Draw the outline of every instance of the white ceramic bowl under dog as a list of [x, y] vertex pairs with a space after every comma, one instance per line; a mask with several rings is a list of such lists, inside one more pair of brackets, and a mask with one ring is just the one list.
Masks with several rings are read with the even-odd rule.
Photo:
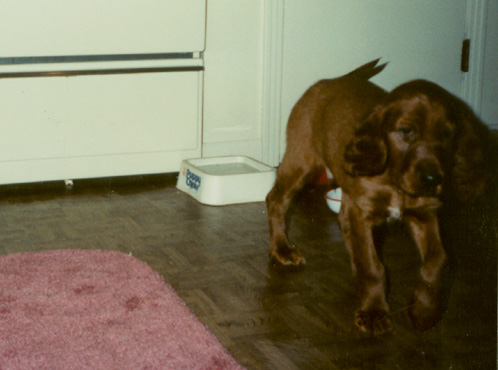
[[341, 188], [337, 188], [328, 191], [325, 196], [327, 203], [327, 204], [332, 211], [336, 213], [339, 213], [341, 207], [342, 199], [342, 190]]
[[275, 169], [251, 158], [240, 156], [191, 159], [182, 162], [177, 184], [178, 189], [187, 193], [201, 203], [209, 205], [225, 205], [229, 204], [264, 201], [275, 181], [276, 175]]

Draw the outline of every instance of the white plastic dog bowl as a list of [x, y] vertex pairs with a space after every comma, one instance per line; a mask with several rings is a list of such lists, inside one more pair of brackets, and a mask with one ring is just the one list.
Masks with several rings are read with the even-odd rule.
[[342, 190], [341, 188], [337, 188], [328, 191], [325, 196], [327, 203], [327, 204], [332, 211], [336, 213], [339, 213], [341, 207], [342, 199]]
[[227, 157], [190, 159], [182, 162], [177, 184], [178, 189], [190, 195], [201, 203], [209, 205], [223, 205], [240, 203], [264, 201], [266, 196], [273, 186], [276, 176], [276, 170], [272, 167], [268, 166], [249, 157], [237, 156]]

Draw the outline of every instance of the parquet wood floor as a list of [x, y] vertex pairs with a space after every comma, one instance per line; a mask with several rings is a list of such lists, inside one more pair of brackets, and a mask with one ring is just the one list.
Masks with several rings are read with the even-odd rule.
[[497, 204], [496, 197], [489, 197], [472, 208], [449, 207], [443, 217], [452, 261], [447, 312], [436, 328], [424, 333], [414, 331], [407, 320], [406, 305], [416, 280], [419, 258], [414, 247], [400, 228], [394, 228], [383, 248], [384, 260], [389, 269], [390, 283], [389, 299], [393, 310], [394, 332], [381, 338], [361, 337], [352, 325], [353, 312], [358, 302], [347, 254], [343, 245], [336, 218], [323, 201], [323, 188], [309, 188], [296, 200], [291, 218], [290, 237], [307, 257], [305, 268], [281, 268], [270, 265], [267, 257], [268, 231], [264, 203], [255, 203], [217, 207], [204, 206], [175, 189], [175, 175], [120, 178], [76, 182], [71, 192], [66, 190], [63, 183], [55, 183], [0, 187], [0, 254], [68, 248], [116, 250], [131, 253], [157, 270], [240, 363], [249, 369], [496, 369], [497, 329]]

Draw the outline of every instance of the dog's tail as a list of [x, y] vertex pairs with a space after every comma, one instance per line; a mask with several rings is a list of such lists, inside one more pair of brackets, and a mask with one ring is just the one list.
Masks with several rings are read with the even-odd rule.
[[354, 78], [355, 79], [359, 79], [368, 80], [382, 71], [388, 63], [380, 64], [382, 65], [377, 65], [381, 58], [374, 60], [365, 64], [354, 70], [346, 75]]

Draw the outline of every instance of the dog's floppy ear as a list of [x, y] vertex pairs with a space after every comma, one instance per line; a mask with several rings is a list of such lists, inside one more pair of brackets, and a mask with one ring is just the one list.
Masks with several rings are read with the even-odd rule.
[[347, 144], [344, 154], [344, 168], [347, 173], [353, 176], [373, 176], [384, 172], [387, 162], [388, 151], [386, 141], [386, 136], [384, 130], [383, 117], [385, 113], [383, 107], [377, 107], [356, 131], [351, 141]]
[[487, 128], [468, 108], [458, 134], [456, 148], [453, 161], [453, 174], [450, 186], [459, 200], [465, 201], [475, 198], [483, 193], [491, 178], [492, 145], [491, 140], [491, 133], [489, 133]]

